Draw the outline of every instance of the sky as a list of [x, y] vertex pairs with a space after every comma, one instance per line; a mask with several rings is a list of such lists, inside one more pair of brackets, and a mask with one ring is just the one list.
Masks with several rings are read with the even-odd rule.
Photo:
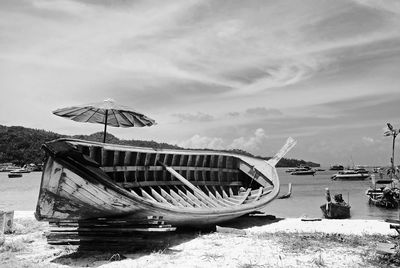
[[[220, 1], [177, 0], [173, 1], [83, 0], [1, 0], [0, 5], [0, 89], [3, 97], [0, 109], [0, 124], [48, 130], [66, 135], [89, 134], [104, 130], [100, 124], [80, 123], [53, 115], [52, 111], [59, 108], [101, 101], [110, 97], [120, 104], [129, 106], [156, 120], [157, 126], [141, 128], [108, 128], [109, 132], [121, 139], [139, 139], [170, 143], [189, 148], [242, 149], [261, 156], [273, 156], [290, 136], [296, 139], [298, 144], [286, 157], [311, 161], [327, 166], [334, 164], [353, 165], [388, 165], [390, 161], [392, 138], [383, 136], [387, 122], [400, 129], [400, 2], [396, 0], [360, 0]], [[400, 145], [396, 145], [395, 162], [400, 163]]]

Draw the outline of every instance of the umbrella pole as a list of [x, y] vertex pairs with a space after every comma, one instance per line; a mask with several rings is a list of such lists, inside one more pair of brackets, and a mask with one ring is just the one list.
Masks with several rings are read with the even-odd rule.
[[108, 110], [106, 110], [105, 115], [105, 121], [104, 130], [103, 143], [105, 143], [106, 139], [107, 124], [108, 114]]

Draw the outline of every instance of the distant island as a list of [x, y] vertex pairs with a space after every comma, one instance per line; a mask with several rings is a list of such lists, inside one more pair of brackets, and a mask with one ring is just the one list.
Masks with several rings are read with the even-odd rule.
[[[29, 163], [40, 164], [44, 161], [45, 153], [40, 149], [42, 144], [48, 141], [64, 137], [69, 138], [73, 138], [98, 142], [102, 142], [103, 137], [103, 133], [99, 132], [89, 135], [81, 135], [69, 136], [43, 130], [27, 128], [20, 126], [6, 126], [0, 125], [0, 163], [12, 163], [18, 165], [23, 165]], [[176, 145], [172, 145], [167, 143], [161, 143], [153, 141], [137, 140], [121, 140], [111, 134], [107, 133], [107, 143], [118, 144], [142, 147], [147, 147], [161, 149], [186, 149]], [[314, 167], [319, 167], [319, 164], [308, 161], [293, 159], [288, 159], [284, 158], [278, 163], [277, 167], [295, 167], [300, 165]], [[267, 160], [272, 157], [259, 156], [255, 156], [248, 152], [238, 149], [233, 149], [231, 150], [225, 150], [225, 151], [261, 158]]]

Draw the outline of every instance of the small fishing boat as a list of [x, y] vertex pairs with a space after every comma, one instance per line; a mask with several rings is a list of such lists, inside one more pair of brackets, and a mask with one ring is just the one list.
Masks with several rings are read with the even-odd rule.
[[11, 178], [15, 178], [22, 177], [22, 173], [15, 171], [10, 171], [12, 172], [8, 173], [8, 177]]
[[364, 180], [370, 177], [370, 176], [369, 172], [360, 171], [354, 170], [349, 170], [351, 169], [347, 170], [340, 171], [332, 176], [331, 179], [334, 180], [348, 180], [346, 181], [353, 180]]
[[344, 170], [344, 166], [340, 165], [332, 165], [330, 168], [330, 170], [336, 170], [334, 171], [339, 170]]
[[347, 204], [343, 199], [341, 194], [336, 194], [334, 197], [334, 202], [331, 201], [330, 193], [328, 188], [326, 188], [326, 196], [327, 202], [319, 207], [321, 208], [321, 209], [325, 218], [332, 219], [343, 219], [350, 218], [350, 205]]
[[389, 209], [392, 208], [398, 208], [400, 201], [400, 189], [396, 187], [396, 182], [390, 178], [384, 179], [383, 176], [379, 179], [375, 179], [375, 175], [371, 176], [372, 187], [366, 190], [366, 194], [368, 197], [368, 204]]
[[38, 220], [53, 222], [70, 221], [86, 221], [92, 219], [123, 219], [131, 222], [156, 217], [173, 226], [192, 226], [197, 227], [215, 224], [263, 209], [279, 195], [280, 184], [275, 165], [297, 143], [290, 137], [286, 144], [274, 157], [267, 161], [257, 158], [232, 153], [202, 150], [181, 150], [159, 149], [126, 146], [71, 139], [60, 139], [46, 143], [42, 147], [46, 153], [46, 159], [43, 171], [39, 196], [35, 215]]
[[289, 174], [294, 175], [313, 175], [317, 172], [315, 170], [310, 167], [305, 166], [303, 167], [297, 168]]

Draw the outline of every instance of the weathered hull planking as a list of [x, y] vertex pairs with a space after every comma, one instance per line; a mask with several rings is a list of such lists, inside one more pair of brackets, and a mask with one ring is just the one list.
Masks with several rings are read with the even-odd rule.
[[107, 144], [69, 139], [60, 139], [45, 144], [43, 147], [47, 154], [47, 158], [43, 171], [39, 196], [35, 215], [38, 220], [51, 221], [77, 221], [100, 218], [121, 218], [133, 221], [155, 216], [162, 217], [164, 221], [175, 226], [198, 226], [214, 224], [232, 219], [254, 211], [261, 210], [279, 194], [279, 180], [275, 167], [280, 158], [294, 146], [295, 142], [291, 138], [274, 158], [268, 161], [240, 155], [214, 151], [196, 150], [173, 150], [142, 148]]

